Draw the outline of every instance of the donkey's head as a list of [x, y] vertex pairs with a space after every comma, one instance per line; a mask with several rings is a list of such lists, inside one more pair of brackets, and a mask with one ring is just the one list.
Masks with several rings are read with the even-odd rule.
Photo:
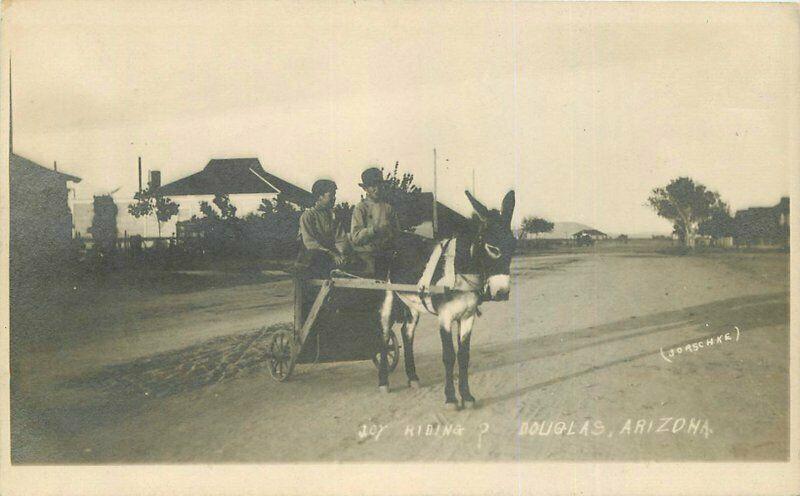
[[486, 286], [484, 292], [487, 298], [493, 300], [507, 300], [510, 292], [510, 264], [515, 246], [515, 238], [510, 228], [515, 202], [515, 195], [513, 190], [507, 193], [503, 199], [501, 212], [494, 209], [490, 210], [475, 198], [467, 190], [465, 192], [472, 205], [477, 217], [478, 224], [473, 249], [473, 256], [485, 279]]

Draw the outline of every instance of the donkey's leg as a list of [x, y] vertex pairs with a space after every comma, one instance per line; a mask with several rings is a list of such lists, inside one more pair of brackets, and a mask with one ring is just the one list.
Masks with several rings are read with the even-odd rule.
[[409, 307], [406, 311], [406, 318], [402, 327], [402, 335], [404, 350], [404, 357], [405, 369], [408, 380], [409, 386], [415, 389], [419, 388], [419, 379], [416, 373], [413, 349], [414, 332], [419, 320], [420, 312]]
[[389, 393], [388, 369], [387, 339], [391, 330], [392, 322], [392, 317], [391, 312], [393, 304], [394, 293], [391, 291], [386, 291], [385, 298], [381, 307], [380, 314], [380, 320], [381, 334], [379, 337], [379, 351], [380, 355], [378, 369], [379, 389], [381, 393]]
[[471, 332], [474, 322], [474, 316], [471, 316], [460, 321], [460, 325], [458, 353], [459, 379], [459, 392], [464, 407], [469, 408], [474, 407], [475, 402], [475, 398], [470, 394], [468, 378], [468, 373], [470, 353], [470, 346]]
[[453, 371], [456, 357], [452, 339], [452, 330], [456, 321], [442, 324], [440, 328], [440, 335], [442, 343], [443, 361], [445, 368], [445, 388], [446, 406], [450, 408], [456, 409], [458, 405], [455, 393]]

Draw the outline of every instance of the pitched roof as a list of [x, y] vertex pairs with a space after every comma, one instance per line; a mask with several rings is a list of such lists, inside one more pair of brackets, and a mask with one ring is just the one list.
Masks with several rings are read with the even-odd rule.
[[774, 216], [778, 217], [781, 213], [788, 214], [789, 212], [789, 197], [782, 197], [777, 205], [768, 207], [752, 207], [745, 209], [738, 210], [735, 214], [734, 218], [750, 218], [756, 216], [765, 217]]
[[[418, 225], [423, 223], [432, 221], [433, 203], [433, 194], [430, 192], [418, 192], [405, 197], [406, 201], [395, 206], [402, 223], [410, 225]], [[442, 203], [437, 201], [437, 208], [438, 234], [441, 236], [449, 236], [454, 235], [464, 228], [468, 222], [467, 218]]]
[[65, 181], [80, 182], [82, 178], [50, 169], [34, 162], [17, 154], [11, 153], [10, 158], [10, 170], [11, 174], [35, 174], [55, 177]]
[[573, 234], [574, 238], [576, 236], [584, 235], [597, 236], [607, 236], [606, 234], [598, 230], [594, 229], [585, 229]]
[[304, 205], [313, 204], [313, 196], [309, 192], [265, 171], [257, 158], [236, 158], [232, 159], [212, 159], [201, 171], [173, 182], [161, 186], [159, 190], [162, 194], [172, 196], [209, 195], [218, 193], [225, 194], [257, 194], [284, 193], [290, 201]]

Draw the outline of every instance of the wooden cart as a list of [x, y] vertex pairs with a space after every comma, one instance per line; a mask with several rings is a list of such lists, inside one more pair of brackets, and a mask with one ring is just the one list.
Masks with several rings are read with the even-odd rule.
[[[295, 280], [294, 328], [276, 331], [273, 335], [268, 356], [270, 373], [275, 380], [282, 382], [289, 378], [296, 364], [307, 363], [370, 360], [378, 367], [383, 338], [380, 323], [379, 310], [387, 290], [418, 293], [416, 285], [388, 283], [384, 281], [360, 278], [334, 277], [329, 279]], [[386, 343], [389, 372], [395, 369], [399, 360], [400, 344], [396, 334], [392, 329]], [[435, 286], [427, 289], [427, 294], [442, 294], [447, 290], [443, 287]]]

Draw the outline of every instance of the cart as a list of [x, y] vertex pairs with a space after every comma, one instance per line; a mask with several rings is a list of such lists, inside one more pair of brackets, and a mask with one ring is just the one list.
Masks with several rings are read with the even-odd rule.
[[[296, 364], [367, 360], [372, 360], [377, 368], [380, 363], [381, 348], [385, 344], [387, 352], [387, 364], [390, 372], [395, 369], [399, 360], [400, 346], [396, 333], [392, 329], [384, 343], [380, 324], [379, 309], [385, 296], [385, 290], [419, 293], [417, 286], [356, 277], [332, 277], [328, 279], [295, 280], [294, 311], [294, 321], [291, 329], [280, 329], [273, 334], [267, 354], [270, 374], [275, 380], [282, 382], [290, 377]], [[439, 285], [426, 288], [426, 294], [443, 294], [447, 290]]]

